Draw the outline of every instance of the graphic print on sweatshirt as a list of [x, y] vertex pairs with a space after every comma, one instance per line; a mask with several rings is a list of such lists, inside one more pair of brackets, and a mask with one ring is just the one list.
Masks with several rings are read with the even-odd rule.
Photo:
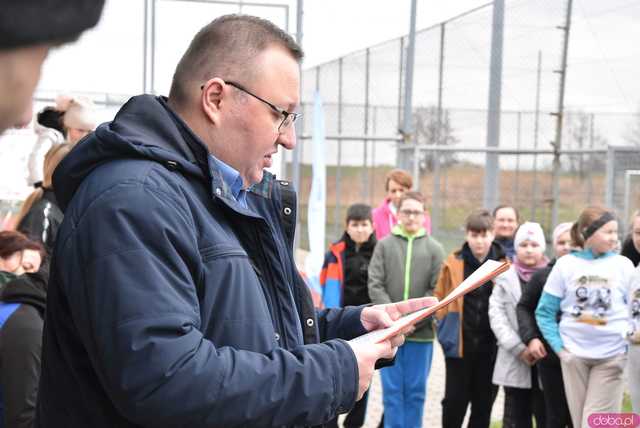
[[576, 298], [571, 313], [579, 322], [595, 325], [607, 325], [607, 315], [610, 311], [612, 303], [612, 288], [607, 278], [596, 275], [582, 275], [577, 279], [575, 289]]
[[628, 335], [630, 342], [636, 344], [640, 344], [640, 287], [636, 283], [636, 288], [631, 292], [630, 311], [631, 326]]

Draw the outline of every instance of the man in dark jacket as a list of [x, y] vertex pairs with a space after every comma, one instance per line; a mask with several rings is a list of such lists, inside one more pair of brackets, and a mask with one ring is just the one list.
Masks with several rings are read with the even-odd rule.
[[33, 426], [38, 382], [39, 378], [42, 335], [46, 302], [46, 284], [43, 271], [20, 276], [7, 284], [0, 296], [0, 392], [0, 426], [16, 428]]
[[354, 307], [320, 312], [316, 318], [309, 295], [296, 270], [282, 217], [292, 215], [281, 199], [283, 189], [265, 169], [280, 146], [290, 150], [295, 145], [293, 125], [299, 100], [299, 61], [303, 53], [291, 37], [267, 21], [244, 15], [227, 15], [205, 26], [195, 37], [176, 69], [169, 99], [144, 95], [130, 99], [114, 118], [77, 145], [54, 172], [54, 190], [65, 215], [58, 237], [51, 269], [36, 425], [42, 427], [184, 426], [189, 427], [282, 426], [318, 425], [350, 409], [368, 387], [376, 360], [392, 357], [403, 336], [372, 346], [342, 341], [388, 325], [402, 313], [433, 303], [428, 299], [381, 307]]
[[32, 96], [40, 77], [41, 67], [51, 48], [77, 39], [83, 31], [94, 26], [98, 21], [104, 5], [104, 0], [22, 0], [19, 1], [2, 2], [0, 21], [0, 95], [0, 134], [10, 127], [25, 126], [31, 121], [32, 111]]

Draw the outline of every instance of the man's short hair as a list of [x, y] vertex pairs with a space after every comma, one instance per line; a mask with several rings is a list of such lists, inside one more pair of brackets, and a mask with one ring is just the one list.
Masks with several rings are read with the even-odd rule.
[[404, 193], [400, 200], [399, 205], [399, 207], [402, 207], [403, 203], [407, 200], [413, 200], [417, 201], [422, 204], [423, 208], [424, 208], [425, 203], [425, 199], [421, 192], [415, 191], [409, 191], [405, 193]]
[[465, 229], [468, 233], [470, 231], [480, 233], [493, 230], [494, 218], [488, 210], [484, 209], [478, 209], [469, 214], [465, 221]]
[[505, 208], [509, 208], [513, 210], [516, 216], [516, 220], [519, 224], [520, 222], [520, 216], [519, 212], [517, 208], [511, 205], [506, 204], [502, 204], [495, 207], [492, 213], [493, 217], [495, 218], [498, 211]]
[[406, 188], [411, 189], [413, 185], [413, 179], [411, 175], [408, 171], [401, 169], [393, 169], [387, 174], [385, 182], [385, 191], [388, 191], [389, 187], [389, 182], [393, 180], [395, 182]]
[[303, 50], [291, 36], [268, 20], [248, 15], [231, 14], [218, 17], [201, 29], [195, 36], [177, 66], [173, 78], [169, 98], [179, 104], [184, 104], [189, 98], [190, 88], [197, 88], [213, 77], [219, 77], [230, 80], [238, 80], [245, 83], [253, 79], [256, 70], [251, 64], [255, 57], [267, 48], [273, 46], [283, 47], [296, 61], [300, 62], [304, 55]]
[[96, 25], [100, 18], [105, 0], [15, 0], [2, 2], [0, 17], [0, 50], [7, 50], [46, 44], [54, 46], [73, 41], [79, 37], [82, 32]]
[[349, 206], [346, 217], [346, 221], [347, 225], [350, 221], [363, 221], [368, 220], [372, 222], [372, 209], [370, 205], [360, 203], [356, 203]]

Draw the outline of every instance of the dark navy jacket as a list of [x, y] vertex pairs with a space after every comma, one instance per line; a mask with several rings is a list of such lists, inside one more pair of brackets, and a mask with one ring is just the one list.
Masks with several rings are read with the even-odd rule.
[[57, 239], [49, 286], [37, 420], [37, 427], [90, 427], [165, 426], [206, 427], [318, 425], [353, 407], [357, 391], [358, 373], [355, 355], [343, 339], [303, 345], [300, 326], [312, 327], [313, 342], [339, 337], [349, 339], [364, 332], [358, 307], [304, 315], [304, 294], [280, 220], [280, 190], [270, 173], [248, 193], [248, 210], [236, 203], [216, 168], [212, 166], [205, 146], [159, 97], [141, 96], [132, 98], [110, 123], [103, 124], [71, 152], [54, 172], [54, 187], [65, 217]]

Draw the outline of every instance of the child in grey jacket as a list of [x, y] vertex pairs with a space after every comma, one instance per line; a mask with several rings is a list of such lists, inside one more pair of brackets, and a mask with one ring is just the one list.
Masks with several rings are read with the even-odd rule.
[[[432, 295], [444, 257], [443, 247], [438, 242], [427, 234], [423, 225], [425, 212], [423, 196], [417, 192], [407, 192], [400, 201], [399, 210], [399, 223], [392, 230], [391, 234], [377, 244], [369, 266], [368, 279], [369, 296], [374, 304], [397, 302], [411, 298]], [[380, 370], [383, 388], [384, 427], [421, 427], [424, 404], [426, 396], [426, 384], [431, 364], [434, 336], [430, 319], [419, 324], [415, 332], [407, 337], [404, 345], [397, 350], [395, 365]]]

